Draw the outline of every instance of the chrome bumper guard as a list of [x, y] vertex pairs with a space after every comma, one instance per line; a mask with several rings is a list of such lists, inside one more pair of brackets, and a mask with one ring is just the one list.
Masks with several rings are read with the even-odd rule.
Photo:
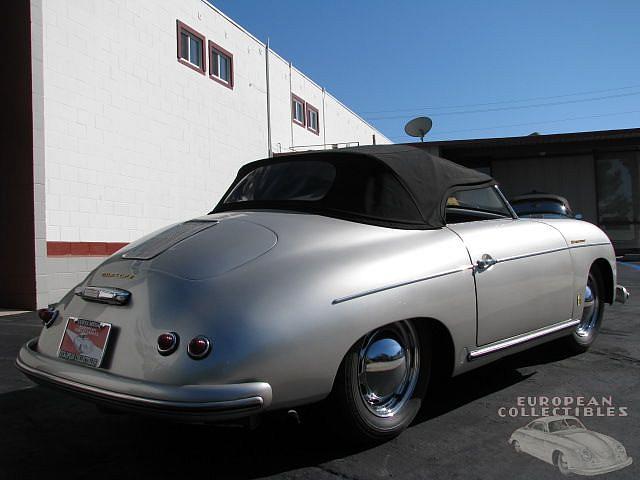
[[[95, 369], [96, 385], [90, 385], [52, 372], [54, 366], [62, 361], [43, 356], [37, 352], [37, 339], [33, 339], [23, 346], [16, 360], [16, 367], [29, 378], [40, 384], [69, 392], [96, 403], [106, 405], [116, 409], [154, 415], [169, 416], [188, 421], [217, 421], [247, 417], [260, 412], [271, 404], [271, 388], [269, 384], [262, 382], [228, 385], [197, 385], [175, 386], [132, 380]], [[134, 394], [105, 388], [97, 384], [108, 378], [113, 384], [113, 379], [122, 379], [122, 390], [127, 391], [135, 390]], [[86, 379], [87, 367], [64, 362], [64, 374], [76, 371]], [[153, 396], [140, 395], [145, 390], [153, 392]]]
[[629, 292], [628, 291], [624, 286], [620, 285], [616, 285], [615, 301], [623, 304], [627, 302], [630, 296]]

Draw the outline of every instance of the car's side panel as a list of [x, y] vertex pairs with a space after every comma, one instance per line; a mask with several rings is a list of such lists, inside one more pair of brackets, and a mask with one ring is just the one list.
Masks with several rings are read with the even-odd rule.
[[[588, 222], [568, 219], [547, 219], [543, 220], [530, 220], [546, 224], [558, 230], [564, 237], [570, 250], [573, 265], [574, 281], [574, 288], [576, 295], [584, 292], [589, 271], [596, 260], [603, 259], [608, 263], [612, 274], [611, 291], [607, 292], [611, 298], [615, 299], [616, 271], [616, 264], [615, 253], [610, 241], [604, 232], [596, 226]], [[573, 309], [573, 318], [580, 318], [582, 314], [582, 307], [575, 302]]]
[[[577, 305], [577, 294], [584, 294], [588, 273], [594, 262], [603, 260], [608, 264], [612, 274], [612, 290], [609, 292], [613, 299], [615, 295], [616, 271], [615, 253], [606, 235], [597, 227], [587, 222], [567, 219], [532, 220], [527, 221], [544, 223], [558, 230], [565, 237], [572, 264], [571, 271], [573, 278], [573, 284], [572, 319], [581, 319], [583, 305]], [[567, 335], [571, 333], [571, 329], [564, 329], [535, 339], [524, 343], [520, 343], [508, 348], [476, 359], [470, 362], [459, 362], [454, 369], [454, 375], [479, 367], [507, 355], [519, 352], [535, 346]], [[473, 349], [475, 345], [468, 345], [469, 349]]]
[[548, 463], [552, 463], [548, 451], [548, 445], [546, 445], [546, 435], [544, 432], [531, 429], [523, 428], [521, 431], [522, 439], [520, 444], [522, 451]]
[[477, 345], [483, 345], [551, 325], [571, 318], [574, 286], [572, 259], [563, 236], [555, 229], [543, 223], [520, 219], [516, 220], [491, 220], [449, 225], [463, 240], [474, 263], [489, 254], [497, 263], [488, 269], [476, 271], [478, 311], [478, 332]]

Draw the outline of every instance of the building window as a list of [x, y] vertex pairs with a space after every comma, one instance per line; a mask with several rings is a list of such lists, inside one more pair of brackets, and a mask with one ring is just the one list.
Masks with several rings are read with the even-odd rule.
[[308, 103], [306, 103], [306, 120], [307, 128], [311, 131], [317, 135], [319, 134], [319, 110]]
[[296, 96], [297, 95], [292, 95], [292, 118], [293, 122], [301, 126], [305, 127], [305, 102], [301, 98]]
[[178, 61], [183, 64], [203, 74], [205, 73], [205, 57], [204, 53], [205, 37], [181, 22], [177, 20]]
[[233, 55], [218, 45], [210, 41], [209, 42], [209, 62], [210, 68], [209, 74], [212, 79], [230, 88], [233, 88]]

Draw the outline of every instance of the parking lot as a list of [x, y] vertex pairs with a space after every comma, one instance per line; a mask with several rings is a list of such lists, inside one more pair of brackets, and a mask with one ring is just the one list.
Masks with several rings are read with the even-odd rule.
[[639, 478], [640, 466], [640, 333], [637, 326], [640, 309], [640, 264], [622, 263], [618, 266], [619, 282], [630, 289], [631, 302], [607, 308], [602, 333], [589, 353], [570, 357], [557, 343], [543, 346], [451, 380], [432, 394], [416, 422], [396, 440], [367, 450], [343, 445], [330, 431], [304, 419], [300, 426], [285, 418], [271, 418], [253, 432], [238, 428], [175, 424], [124, 415], [103, 415], [91, 404], [40, 387], [36, 387], [14, 369], [13, 361], [21, 344], [38, 333], [40, 324], [34, 313], [0, 316], [0, 475], [1, 479], [58, 476], [68, 478], [181, 478], [187, 475], [199, 478], [253, 478], [257, 477], [326, 479], [417, 478], [563, 478], [557, 468], [525, 453], [516, 453], [507, 443], [513, 431], [527, 424], [533, 417], [522, 415], [522, 402], [528, 414], [532, 399], [568, 398], [601, 401], [603, 397], [615, 407], [611, 417], [593, 407], [593, 414], [579, 416], [588, 429], [611, 436], [622, 443], [635, 461], [630, 467], [605, 475], [609, 478]]

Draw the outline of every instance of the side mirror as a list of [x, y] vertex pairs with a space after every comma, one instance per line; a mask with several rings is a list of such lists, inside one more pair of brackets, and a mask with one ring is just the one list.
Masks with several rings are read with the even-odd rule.
[[583, 220], [584, 217], [583, 216], [581, 213], [577, 213], [579, 214], [575, 214], [574, 218], [578, 220]]

